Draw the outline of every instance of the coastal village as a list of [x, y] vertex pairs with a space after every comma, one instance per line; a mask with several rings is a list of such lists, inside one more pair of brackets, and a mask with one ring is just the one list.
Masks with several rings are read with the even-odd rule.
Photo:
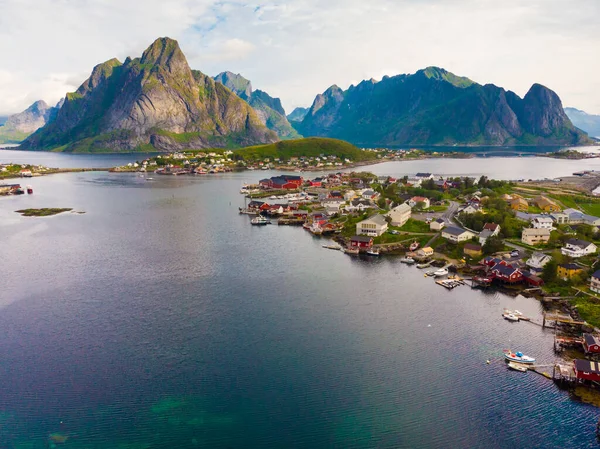
[[425, 173], [396, 178], [361, 172], [346, 173], [336, 172], [305, 180], [304, 176], [283, 174], [261, 180], [255, 185], [244, 185], [240, 191], [245, 197], [245, 204], [238, 211], [253, 217], [249, 222], [256, 226], [271, 224], [301, 226], [311, 235], [331, 237], [322, 245], [324, 249], [338, 250], [351, 256], [367, 258], [398, 254], [402, 263], [414, 265], [448, 290], [463, 286], [474, 288], [496, 288], [510, 294], [534, 296], [544, 302], [545, 310], [543, 323], [535, 323], [518, 311], [502, 310], [502, 318], [515, 322], [528, 322], [556, 329], [555, 348], [561, 355], [567, 347], [575, 358], [553, 366], [549, 374], [546, 366], [535, 365], [535, 358], [509, 352], [505, 355], [510, 368], [520, 371], [532, 369], [558, 381], [578, 385], [600, 380], [600, 364], [594, 365], [596, 354], [600, 354], [600, 319], [600, 266], [598, 257], [600, 218], [590, 212], [597, 210], [600, 216], [600, 201], [580, 192], [550, 191], [527, 184], [490, 180], [486, 178], [448, 177]]

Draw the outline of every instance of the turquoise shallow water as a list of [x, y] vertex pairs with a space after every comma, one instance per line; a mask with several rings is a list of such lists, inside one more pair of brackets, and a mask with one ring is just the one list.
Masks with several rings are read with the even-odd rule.
[[[269, 226], [257, 229], [236, 212], [243, 199], [237, 192], [249, 173], [202, 178], [154, 176], [152, 181], [133, 174], [81, 173], [32, 179], [35, 195], [0, 199], [1, 277], [0, 300], [0, 448], [46, 448], [49, 435], [68, 438], [56, 447], [73, 448], [501, 448], [597, 448], [594, 432], [600, 410], [577, 402], [541, 376], [506, 371], [500, 351], [510, 345], [550, 364], [554, 361], [552, 333], [524, 323], [510, 324], [499, 317], [503, 307], [517, 308], [531, 316], [540, 316], [539, 303], [461, 288], [448, 292], [394, 258], [352, 258], [320, 247], [323, 242], [298, 228]], [[86, 214], [66, 214], [42, 219], [21, 217], [13, 211], [26, 207], [72, 207]]]

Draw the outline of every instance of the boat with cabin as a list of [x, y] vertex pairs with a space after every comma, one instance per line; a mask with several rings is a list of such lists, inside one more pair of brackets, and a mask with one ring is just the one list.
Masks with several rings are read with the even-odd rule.
[[504, 319], [505, 319], [512, 322], [517, 322], [519, 321], [519, 317], [512, 313], [508, 312], [504, 312], [502, 315]]
[[377, 248], [371, 248], [366, 251], [367, 256], [368, 255], [375, 256], [379, 256], [380, 254], [380, 250]]
[[415, 263], [415, 261], [412, 257], [408, 256], [400, 259], [401, 264], [402, 263], [405, 263], [411, 265]]
[[425, 262], [427, 263], [421, 263], [416, 265], [417, 268], [422, 269], [427, 268], [431, 266], [430, 262]]
[[258, 215], [258, 216], [252, 219], [251, 222], [252, 225], [260, 226], [263, 225], [271, 224], [271, 221], [267, 218], [261, 215]]
[[504, 358], [510, 362], [514, 362], [526, 364], [531, 364], [535, 363], [535, 358], [525, 355], [521, 352], [517, 351], [518, 352], [513, 352], [510, 350], [504, 350]]

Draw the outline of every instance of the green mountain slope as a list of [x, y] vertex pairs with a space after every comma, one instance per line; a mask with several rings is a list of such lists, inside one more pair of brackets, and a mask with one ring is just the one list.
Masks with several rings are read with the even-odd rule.
[[278, 137], [282, 139], [296, 139], [301, 137], [291, 125], [288, 120], [279, 98], [273, 98], [265, 92], [260, 90], [253, 91], [251, 82], [239, 74], [235, 74], [231, 72], [222, 72], [213, 79], [218, 82], [226, 86], [244, 100], [247, 101], [257, 114], [262, 123], [272, 130], [277, 133]]
[[277, 136], [263, 125], [251, 107], [228, 89], [200, 72], [191, 70], [177, 42], [168, 38], [159, 38], [138, 59], [127, 58], [123, 64], [115, 58], [95, 67], [90, 77], [74, 92], [68, 94], [55, 120], [37, 131], [22, 144], [22, 149], [88, 152], [113, 151], [167, 151], [213, 147], [236, 147], [277, 141]]
[[385, 77], [379, 82], [372, 80], [365, 81], [345, 91], [334, 85], [316, 97], [311, 108], [297, 128], [304, 135], [335, 137], [358, 144], [372, 146], [399, 145], [572, 145], [589, 143], [589, 138], [579, 130], [575, 128], [563, 111], [560, 99], [554, 92], [538, 84], [534, 84], [523, 100], [511, 92], [490, 84], [482, 85], [439, 68], [429, 67], [413, 74]]
[[9, 143], [20, 143], [38, 129], [42, 127], [47, 123], [51, 122], [56, 117], [57, 113], [60, 108], [62, 101], [55, 107], [48, 106], [42, 99], [34, 103], [24, 111], [7, 117], [4, 126], [0, 126], [0, 144]]

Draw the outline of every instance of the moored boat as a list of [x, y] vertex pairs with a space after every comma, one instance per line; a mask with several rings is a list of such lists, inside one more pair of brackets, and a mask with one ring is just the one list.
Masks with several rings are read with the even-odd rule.
[[341, 246], [335, 244], [332, 244], [328, 245], [322, 245], [323, 248], [335, 250], [340, 250], [342, 249]]
[[442, 268], [437, 270], [433, 273], [435, 277], [440, 277], [448, 275], [448, 269], [446, 268]]
[[355, 247], [349, 247], [347, 248], [343, 249], [344, 253], [352, 255], [358, 255], [359, 253], [359, 249]]
[[527, 372], [528, 370], [529, 369], [525, 366], [519, 363], [512, 362], [508, 362], [507, 366], [511, 369], [521, 372]]
[[366, 254], [373, 256], [379, 256], [380, 254], [380, 250], [377, 248], [371, 248], [366, 251]]
[[432, 265], [428, 262], [426, 263], [421, 263], [416, 265], [417, 268], [422, 269], [430, 267]]
[[522, 352], [513, 352], [510, 350], [506, 350], [505, 349], [504, 354], [505, 359], [511, 362], [515, 362], [527, 364], [531, 364], [535, 363], [535, 358], [533, 358], [523, 354]]
[[409, 250], [411, 251], [415, 251], [419, 246], [419, 242], [415, 241], [409, 246]]
[[251, 222], [252, 225], [257, 225], [257, 226], [270, 224], [271, 222], [270, 220], [260, 215], [258, 215], [258, 216], [252, 219]]
[[33, 189], [31, 185], [27, 185], [26, 188], [27, 194], [33, 194]]
[[509, 321], [516, 322], [518, 322], [520, 318], [512, 313], [511, 313], [506, 312], [502, 314], [503, 318]]
[[401, 258], [400, 261], [401, 263], [405, 263], [411, 265], [415, 263], [415, 260], [411, 257], [403, 257], [405, 258]]

